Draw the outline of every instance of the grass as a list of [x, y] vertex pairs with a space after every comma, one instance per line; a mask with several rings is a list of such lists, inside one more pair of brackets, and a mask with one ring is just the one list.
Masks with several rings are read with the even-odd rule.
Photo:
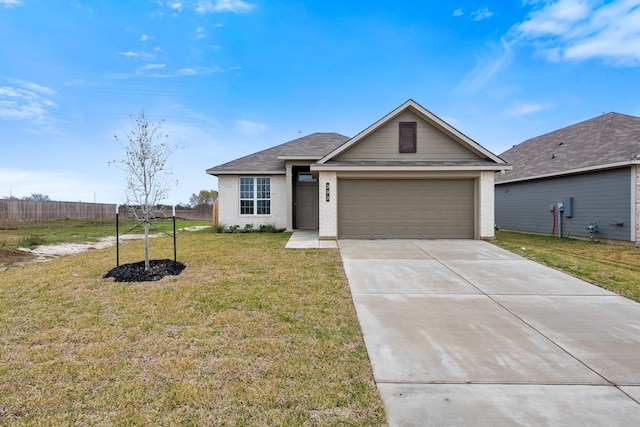
[[[372, 378], [371, 369], [337, 250], [284, 250], [289, 234], [216, 234], [211, 231], [184, 233], [178, 237], [178, 260], [188, 265], [182, 274], [147, 283], [117, 283], [101, 278], [115, 264], [115, 247], [0, 272], [0, 414], [0, 425], [295, 425], [385, 425], [383, 406]], [[151, 256], [155, 259], [173, 257], [172, 238], [163, 237], [151, 241]], [[143, 246], [140, 240], [120, 246], [121, 263], [141, 261]]]
[[[68, 242], [73, 243], [94, 242], [101, 237], [111, 236], [115, 235], [116, 227], [115, 219], [111, 220], [66, 220], [31, 222], [8, 223], [0, 224], [0, 247], [7, 248], [14, 248], [20, 246], [32, 246], [40, 244], [50, 244]], [[176, 223], [176, 228], [181, 228], [199, 225], [211, 225], [211, 221], [182, 220], [178, 219]], [[158, 220], [152, 223], [158, 230], [166, 232], [172, 232], [173, 224], [171, 219]], [[119, 231], [123, 233], [135, 227], [135, 220], [120, 220]], [[143, 227], [139, 226], [131, 231], [131, 233], [143, 233]], [[155, 233], [159, 231], [153, 228], [149, 229]]]
[[17, 246], [22, 247], [32, 247], [44, 244], [45, 240], [42, 236], [38, 235], [29, 235], [22, 238], [18, 241]]
[[640, 303], [640, 248], [624, 245], [608, 244], [568, 238], [561, 238], [532, 234], [503, 231], [497, 231], [495, 244], [517, 254], [570, 274]]

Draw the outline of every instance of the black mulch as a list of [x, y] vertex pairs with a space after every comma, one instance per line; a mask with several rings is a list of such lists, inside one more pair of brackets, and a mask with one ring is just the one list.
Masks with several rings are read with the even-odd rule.
[[103, 278], [114, 278], [116, 282], [133, 282], [154, 281], [159, 280], [168, 275], [179, 275], [186, 267], [184, 264], [167, 259], [150, 260], [150, 270], [145, 272], [144, 265], [144, 261], [121, 265], [111, 270], [104, 275]]

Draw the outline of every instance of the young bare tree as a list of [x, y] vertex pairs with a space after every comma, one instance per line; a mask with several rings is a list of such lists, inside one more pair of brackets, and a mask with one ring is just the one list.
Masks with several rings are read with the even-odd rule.
[[126, 172], [127, 176], [126, 200], [130, 210], [138, 221], [144, 224], [145, 258], [145, 271], [150, 270], [149, 253], [149, 222], [160, 201], [167, 197], [170, 187], [171, 172], [168, 161], [172, 154], [181, 147], [171, 144], [168, 140], [168, 135], [162, 134], [161, 127], [163, 120], [158, 123], [150, 123], [143, 110], [137, 117], [131, 116], [132, 128], [126, 132], [127, 143], [123, 143], [115, 134], [116, 139], [125, 149], [126, 155], [124, 159], [110, 162]]

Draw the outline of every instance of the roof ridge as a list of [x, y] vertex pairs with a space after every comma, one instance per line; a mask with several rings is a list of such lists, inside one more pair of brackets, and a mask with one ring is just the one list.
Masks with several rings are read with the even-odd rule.
[[603, 124], [599, 139], [597, 142], [601, 144], [604, 144], [610, 141], [610, 137], [612, 133], [613, 128], [612, 123], [616, 117], [611, 113], [607, 113]]

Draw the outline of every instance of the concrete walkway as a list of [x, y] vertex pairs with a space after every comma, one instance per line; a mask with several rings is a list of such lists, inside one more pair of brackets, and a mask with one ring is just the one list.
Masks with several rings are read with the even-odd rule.
[[388, 421], [391, 426], [508, 426], [519, 425], [542, 426], [631, 426], [640, 423], [640, 305], [590, 284], [527, 260], [482, 241], [432, 240], [340, 240], [338, 244], [378, 387], [384, 402]]
[[334, 240], [318, 240], [318, 230], [297, 230], [294, 231], [285, 247], [289, 249], [323, 248], [337, 248], [337, 242]]

